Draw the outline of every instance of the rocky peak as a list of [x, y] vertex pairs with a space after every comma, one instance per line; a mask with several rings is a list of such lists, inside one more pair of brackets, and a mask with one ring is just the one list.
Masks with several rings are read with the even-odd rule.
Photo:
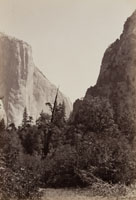
[[88, 100], [96, 96], [101, 97], [106, 97], [110, 102], [114, 110], [115, 117], [117, 124], [121, 117], [125, 114], [134, 125], [136, 131], [136, 10], [132, 15], [132, 16], [128, 18], [124, 26], [124, 30], [119, 39], [117, 39], [114, 43], [110, 45], [106, 51], [105, 51], [100, 70], [100, 73], [97, 82], [95, 86], [88, 89], [85, 96]]
[[136, 9], [131, 16], [127, 19], [124, 25], [124, 29], [123, 34], [130, 36], [132, 34], [136, 35]]
[[109, 84], [113, 82], [118, 82], [124, 81], [128, 82], [130, 81], [134, 83], [135, 84], [136, 66], [136, 10], [132, 15], [132, 16], [128, 18], [124, 26], [124, 28], [123, 32], [120, 37], [120, 39], [118, 39], [112, 44], [109, 47], [106, 51], [103, 58], [101, 67], [100, 74], [97, 81], [97, 85], [105, 84]]

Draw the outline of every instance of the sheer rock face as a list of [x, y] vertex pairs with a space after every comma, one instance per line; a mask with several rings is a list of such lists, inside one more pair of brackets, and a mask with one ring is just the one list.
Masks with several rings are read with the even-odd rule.
[[[4, 109], [6, 113], [8, 123], [14, 122], [17, 126], [21, 123], [22, 119], [22, 115], [25, 107], [27, 108], [28, 114], [32, 116], [36, 120], [42, 110], [49, 113], [49, 108], [44, 104], [47, 102], [53, 103], [54, 101], [57, 89], [54, 85], [50, 83], [48, 79], [42, 74], [34, 64], [32, 57], [32, 51], [30, 46], [26, 43], [22, 41], [7, 36], [3, 34], [0, 34], [0, 95], [4, 96], [3, 103]], [[69, 99], [64, 96], [60, 91], [58, 97], [58, 102], [64, 102], [66, 107], [66, 112], [67, 118], [72, 110], [72, 105]]]
[[94, 87], [90, 87], [87, 91], [85, 98], [90, 98], [93, 96], [107, 97], [111, 103], [114, 109], [117, 118], [118, 118], [125, 112], [129, 114], [131, 121], [131, 119], [135, 120], [135, 126], [136, 124], [136, 10], [132, 15], [132, 16], [128, 18], [124, 26], [124, 28], [123, 32], [120, 37], [120, 39], [118, 39], [112, 44], [109, 47], [106, 51], [103, 58], [99, 76], [96, 84]]
[[136, 135], [136, 10], [132, 15], [132, 16], [128, 18], [124, 26], [124, 30], [119, 39], [117, 39], [114, 43], [109, 46], [104, 55], [102, 62], [99, 76], [96, 85], [88, 89], [85, 96], [83, 100], [77, 100], [74, 104], [73, 112], [78, 112], [78, 107], [84, 100], [88, 100], [88, 101], [92, 98], [96, 97], [103, 98], [101, 97], [107, 98], [113, 108], [113, 112], [115, 121], [119, 126], [121, 132], [125, 132], [128, 128], [130, 131], [130, 138], [135, 137]]
[[2, 100], [0, 98], [0, 122], [3, 118], [6, 125], [7, 122], [6, 113], [5, 112]]

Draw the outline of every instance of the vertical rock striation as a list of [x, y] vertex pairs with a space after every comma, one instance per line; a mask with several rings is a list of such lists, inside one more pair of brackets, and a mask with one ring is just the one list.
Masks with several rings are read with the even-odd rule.
[[[38, 69], [34, 64], [32, 56], [32, 51], [30, 46], [26, 43], [22, 41], [5, 35], [1, 33], [0, 36], [0, 95], [4, 96], [3, 103], [4, 109], [6, 113], [8, 123], [14, 122], [17, 126], [21, 123], [23, 110], [26, 107], [29, 115], [33, 116], [34, 120], [36, 120], [42, 110], [49, 112], [48, 107], [44, 103], [49, 102], [53, 103], [55, 96], [57, 88], [52, 84], [49, 81]], [[68, 117], [72, 109], [72, 105], [69, 99], [64, 96], [60, 91], [58, 97], [58, 102], [64, 102], [66, 107], [66, 114]]]

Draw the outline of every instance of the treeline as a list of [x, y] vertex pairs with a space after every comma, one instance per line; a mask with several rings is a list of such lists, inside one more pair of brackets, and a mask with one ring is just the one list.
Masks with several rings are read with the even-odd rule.
[[13, 124], [11, 124], [6, 128], [3, 119], [0, 123], [0, 192], [5, 199], [11, 198], [22, 199], [35, 197], [36, 199], [40, 198], [38, 189], [41, 188], [52, 187], [56, 188], [65, 187], [83, 187], [90, 186], [97, 182], [107, 182], [113, 184], [119, 183], [127, 185], [133, 183], [136, 177], [136, 171], [135, 152], [132, 144], [134, 132], [129, 126], [123, 131], [120, 128], [120, 123], [129, 124], [131, 123], [127, 116], [123, 116], [119, 123], [115, 121], [114, 112], [108, 100], [104, 98], [99, 98], [97, 97], [90, 100], [79, 100], [75, 103], [74, 110], [69, 119], [66, 119], [65, 112], [65, 103], [57, 104], [57, 100], [56, 98], [53, 106], [49, 103], [47, 103], [51, 111], [51, 115], [42, 112], [36, 122], [33, 122], [32, 117], [28, 116], [26, 108], [24, 109], [22, 124], [18, 128]]

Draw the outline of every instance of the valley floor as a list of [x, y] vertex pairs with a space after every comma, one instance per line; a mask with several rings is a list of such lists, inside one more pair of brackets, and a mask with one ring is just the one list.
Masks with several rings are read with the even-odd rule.
[[136, 191], [130, 192], [129, 192], [127, 196], [121, 196], [116, 197], [118, 196], [111, 197], [113, 196], [107, 197], [93, 196], [90, 192], [89, 190], [75, 190], [59, 189], [46, 189], [44, 192], [44, 196], [43, 194], [42, 200], [136, 200]]

